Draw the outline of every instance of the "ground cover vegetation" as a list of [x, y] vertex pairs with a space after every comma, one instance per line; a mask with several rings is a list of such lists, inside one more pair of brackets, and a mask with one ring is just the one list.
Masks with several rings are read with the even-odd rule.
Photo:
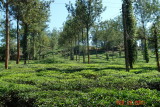
[[68, 11], [68, 16], [63, 25], [62, 29], [58, 30], [55, 28], [51, 31], [47, 30], [49, 20], [51, 3], [55, 2], [52, 0], [0, 0], [0, 11], [5, 16], [0, 19], [0, 36], [1, 40], [0, 47], [0, 106], [5, 107], [51, 107], [55, 106], [62, 107], [106, 107], [132, 106], [155, 107], [160, 107], [160, 69], [159, 58], [160, 16], [160, 5], [159, 0], [122, 0], [122, 4], [121, 15], [120, 15], [109, 20], [102, 21], [99, 15], [108, 9], [103, 6], [102, 0], [75, 0], [75, 4], [70, 2], [66, 4], [66, 8]]
[[0, 103], [2, 107], [3, 105], [10, 106], [20, 106], [18, 107], [27, 106], [40, 106], [44, 107], [53, 106], [103, 106], [118, 106], [116, 101], [120, 101], [124, 100], [125, 102], [124, 104], [129, 106], [128, 101], [132, 101], [133, 106], [135, 101], [144, 101], [143, 106], [150, 107], [159, 107], [160, 91], [159, 93], [160, 85], [160, 73], [156, 69], [155, 58], [151, 58], [151, 62], [144, 65], [144, 60], [137, 62], [134, 69], [129, 72], [126, 72], [123, 64], [124, 60], [123, 58], [115, 58], [115, 55], [113, 60], [107, 61], [104, 54], [100, 54], [100, 58], [96, 59], [96, 55], [91, 55], [92, 61], [90, 65], [86, 64], [70, 61], [59, 56], [55, 56], [55, 59], [52, 57], [45, 60], [41, 60], [38, 64], [37, 61], [33, 61], [26, 65], [23, 64], [17, 65], [12, 62], [11, 63], [8, 70], [1, 69], [0, 76], [0, 83], [1, 81], [0, 90]]

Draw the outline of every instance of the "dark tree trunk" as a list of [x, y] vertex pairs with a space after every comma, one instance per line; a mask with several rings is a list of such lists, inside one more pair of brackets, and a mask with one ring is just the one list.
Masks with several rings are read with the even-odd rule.
[[144, 43], [144, 56], [147, 64], [149, 61], [148, 51], [147, 44], [147, 40], [145, 38]]
[[90, 57], [89, 44], [89, 27], [87, 27], [87, 50], [88, 60], [88, 64], [90, 64]]
[[16, 64], [19, 64], [20, 58], [20, 44], [19, 31], [19, 16], [17, 16], [17, 57]]
[[10, 55], [9, 50], [9, 13], [8, 4], [9, 6], [8, 2], [7, 4], [8, 0], [6, 1], [6, 50], [5, 63], [5, 69], [8, 69], [9, 55], [10, 57], [9, 53]]
[[77, 46], [77, 41], [75, 36], [75, 50], [74, 51], [76, 55], [76, 62], [78, 59], [78, 55], [77, 57], [78, 54], [76, 44]]
[[122, 50], [121, 45], [118, 46], [119, 52], [119, 59], [122, 55]]
[[158, 41], [157, 34], [157, 30], [154, 26], [155, 30], [154, 28], [154, 37], [155, 49], [156, 59], [158, 71], [160, 72], [159, 57], [158, 50]]
[[109, 50], [107, 42], [106, 44], [106, 58], [108, 62], [109, 60], [109, 52], [108, 54]]
[[122, 55], [121, 48], [119, 51], [119, 57], [123, 56]]
[[76, 56], [76, 61], [78, 61], [78, 52], [76, 48], [76, 54], [75, 52]]
[[126, 71], [130, 72], [129, 71], [129, 63], [128, 52], [128, 48], [127, 37], [127, 33], [126, 29], [127, 31], [126, 26], [126, 13], [125, 15], [126, 9], [124, 4], [122, 4], [122, 9], [123, 19], [123, 23], [124, 37], [124, 47], [125, 55], [125, 59]]
[[82, 30], [82, 37], [83, 49], [83, 63], [85, 63], [85, 53], [84, 40], [83, 29]]
[[72, 60], [75, 60], [74, 53], [74, 46], [73, 48], [74, 42], [72, 42]]
[[144, 51], [143, 49], [144, 53], [144, 55], [143, 53], [144, 58], [146, 61], [147, 64], [149, 62], [149, 58], [147, 45], [146, 32], [144, 24], [144, 21], [142, 21], [143, 26], [143, 30], [144, 42]]
[[71, 43], [70, 52], [70, 60], [72, 60], [72, 43], [70, 42]]
[[114, 60], [114, 48], [112, 48], [112, 60]]
[[144, 61], [145, 60], [144, 53], [144, 40], [145, 39], [141, 38], [141, 49], [142, 51], [141, 52], [143, 56]]
[[[40, 44], [39, 47], [38, 57], [39, 61], [41, 59], [41, 55], [42, 47]], [[42, 44], [42, 42], [39, 43]]]
[[97, 40], [96, 43], [96, 58], [98, 58], [97, 47], [98, 49], [97, 44]]
[[80, 46], [79, 41], [80, 37], [79, 39], [79, 33], [78, 35], [78, 56], [79, 56], [78, 60], [80, 61]]
[[33, 42], [33, 57], [32, 55], [33, 60], [36, 60], [36, 54], [35, 41], [35, 37], [36, 33], [33, 33], [32, 37], [33, 36], [32, 44]]
[[71, 42], [70, 54], [70, 60], [74, 60], [74, 51], [73, 46], [73, 42], [71, 40], [70, 44]]
[[28, 46], [27, 48], [28, 39], [27, 41], [28, 33], [28, 24], [26, 22], [24, 25], [24, 33], [23, 44], [24, 42], [23, 46], [23, 50], [24, 60], [24, 64], [28, 63], [27, 62], [28, 56], [28, 51], [27, 50]]
[[133, 69], [133, 65], [134, 64], [130, 63], [130, 68]]

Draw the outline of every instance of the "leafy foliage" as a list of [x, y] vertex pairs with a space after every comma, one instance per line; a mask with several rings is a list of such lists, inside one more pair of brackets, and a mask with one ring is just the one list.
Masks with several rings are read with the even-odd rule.
[[[55, 59], [51, 57], [45, 60], [43, 60], [39, 63], [33, 61], [32, 64], [25, 65], [21, 64], [20, 65], [16, 65], [12, 63], [10, 67], [13, 69], [6, 70], [2, 69], [0, 73], [0, 83], [1, 81], [0, 90], [0, 102], [1, 106], [6, 105], [18, 105], [22, 106], [26, 105], [33, 106], [43, 106], [47, 107], [52, 105], [53, 106], [104, 106], [102, 107], [109, 106], [117, 106], [116, 101], [124, 100], [126, 106], [128, 101], [144, 101], [146, 106], [159, 106], [159, 100], [160, 92], [159, 94], [160, 73], [156, 71], [154, 63], [152, 62], [142, 66], [142, 62], [138, 62], [134, 69], [130, 72], [126, 72], [122, 64], [121, 64], [123, 60], [121, 60], [118, 57], [119, 65], [117, 65], [117, 61], [109, 62], [105, 60], [105, 55], [103, 55], [104, 59], [97, 59], [97, 61], [103, 61], [107, 63], [107, 65], [102, 63], [101, 64], [93, 63], [89, 65], [84, 64], [71, 61], [67, 64], [70, 61], [62, 59], [60, 56], [55, 56]], [[59, 59], [56, 58], [59, 57]]]

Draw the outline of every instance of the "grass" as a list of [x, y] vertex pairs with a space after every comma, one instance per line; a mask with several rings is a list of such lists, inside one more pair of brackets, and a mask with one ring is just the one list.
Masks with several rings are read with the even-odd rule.
[[104, 54], [100, 54], [98, 60], [93, 54], [91, 57], [91, 64], [84, 64], [80, 61], [81, 62], [71, 61], [62, 58], [58, 56], [54, 58], [50, 57], [46, 59], [39, 61], [30, 61], [30, 63], [26, 65], [23, 65], [22, 62], [18, 65], [15, 64], [15, 61], [10, 62], [9, 69], [7, 70], [3, 69], [3, 64], [1, 61], [0, 65], [1, 69], [0, 74], [0, 106], [17, 107], [52, 107], [56, 106], [61, 107], [107, 107], [121, 107], [115, 102], [120, 101], [124, 101], [124, 106], [130, 106], [129, 101], [132, 101], [134, 107], [137, 101], [141, 101], [145, 102], [140, 106], [149, 107], [160, 107], [160, 73], [156, 69], [156, 64], [154, 58], [151, 59], [150, 63], [146, 63], [142, 60], [137, 61], [133, 69], [129, 72], [125, 72], [124, 63], [124, 58], [114, 58], [113, 60], [107, 61]]

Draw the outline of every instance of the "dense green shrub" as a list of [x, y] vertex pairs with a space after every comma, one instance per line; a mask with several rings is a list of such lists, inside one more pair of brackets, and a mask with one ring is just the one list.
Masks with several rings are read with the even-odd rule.
[[[125, 72], [123, 61], [125, 61], [120, 58], [113, 61], [107, 62], [103, 54], [101, 59], [93, 59], [92, 64], [84, 64], [72, 61], [67, 64], [68, 60], [59, 58], [57, 62], [52, 62], [53, 59], [51, 57], [51, 63], [46, 62], [48, 59], [41, 60], [39, 64], [38, 61], [31, 61], [32, 63], [25, 65], [21, 64], [16, 66], [13, 61], [9, 64], [11, 69], [6, 70], [2, 69], [0, 72], [0, 106], [8, 106], [12, 105], [18, 107], [26, 107], [24, 106], [33, 107], [50, 107], [54, 106], [63, 107], [98, 107], [114, 107], [118, 106], [115, 101], [124, 101], [124, 106], [128, 106], [127, 103], [129, 101], [145, 101], [145, 107], [159, 107], [160, 91], [159, 93], [160, 85], [160, 73], [155, 70], [155, 64], [151, 58], [150, 62], [144, 65], [142, 62], [138, 62], [134, 69], [129, 72]], [[61, 63], [62, 60], [65, 63]]]

